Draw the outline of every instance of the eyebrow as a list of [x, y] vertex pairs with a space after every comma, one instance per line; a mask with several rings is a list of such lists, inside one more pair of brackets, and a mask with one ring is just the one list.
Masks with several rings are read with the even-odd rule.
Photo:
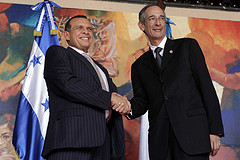
[[[157, 17], [155, 15], [152, 15], [147, 18]], [[164, 15], [160, 15], [160, 17], [166, 17]]]
[[74, 26], [75, 28], [80, 27], [82, 27], [82, 25], [78, 25], [80, 24]]
[[5, 133], [1, 133], [1, 136], [11, 134], [8, 132], [3, 132]]

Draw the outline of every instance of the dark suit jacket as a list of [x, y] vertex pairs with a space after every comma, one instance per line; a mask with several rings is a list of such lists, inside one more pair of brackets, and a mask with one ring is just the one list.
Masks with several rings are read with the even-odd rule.
[[101, 84], [97, 74], [93, 67], [86, 58], [81, 55], [71, 48], [65, 48], [58, 46], [52, 46], [47, 50], [45, 63], [44, 76], [48, 88], [50, 116], [45, 142], [42, 154], [43, 157], [47, 157], [48, 154], [55, 149], [72, 148], [76, 148], [95, 147], [100, 146], [105, 142], [106, 130], [108, 128], [111, 139], [111, 158], [122, 158], [125, 150], [124, 139], [124, 132], [122, 119], [121, 115], [113, 111], [112, 116], [107, 125], [106, 126], [105, 110], [109, 109], [111, 101], [111, 93], [118, 90], [110, 78], [106, 69], [96, 62], [105, 74], [107, 78], [110, 92], [102, 90]]
[[[160, 149], [155, 154], [155, 148], [166, 148], [165, 144], [166, 138], [165, 132], [168, 132], [165, 123], [168, 118], [180, 145], [185, 152], [189, 154], [197, 154], [210, 152], [210, 141], [209, 134], [219, 134], [223, 136], [224, 135], [219, 102], [209, 74], [203, 54], [196, 40], [187, 38], [172, 40], [168, 39], [165, 45], [161, 70], [157, 70], [157, 66], [151, 50], [143, 54], [132, 66], [132, 74], [131, 72], [134, 95], [134, 97], [131, 101], [132, 109], [132, 118], [138, 117], [145, 113], [148, 109], [149, 113], [149, 151], [150, 155], [162, 154]], [[165, 115], [158, 112], [164, 107], [166, 108]]]

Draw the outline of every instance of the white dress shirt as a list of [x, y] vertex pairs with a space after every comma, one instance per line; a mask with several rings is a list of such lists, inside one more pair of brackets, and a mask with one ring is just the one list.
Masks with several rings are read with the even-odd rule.
[[157, 47], [158, 47], [162, 48], [161, 52], [159, 54], [163, 57], [164, 48], [167, 40], [167, 39], [166, 35], [164, 38], [158, 46], [154, 46], [150, 44], [150, 48], [153, 52], [153, 55], [155, 59], [156, 57], [156, 53], [154, 52]]
[[[106, 91], [110, 92], [109, 91], [109, 87], [107, 79], [105, 73], [97, 66], [99, 65], [96, 65], [98, 70], [99, 70], [100, 73], [103, 79], [104, 83], [106, 87]], [[84, 51], [80, 50], [75, 47], [69, 46], [70, 47], [76, 51], [80, 54], [81, 54], [85, 53]], [[87, 54], [89, 55], [89, 53], [86, 53]]]

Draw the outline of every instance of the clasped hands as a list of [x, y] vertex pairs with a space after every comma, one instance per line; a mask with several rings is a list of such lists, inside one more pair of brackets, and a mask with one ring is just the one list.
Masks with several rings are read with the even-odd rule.
[[125, 96], [122, 96], [114, 92], [115, 93], [112, 93], [111, 103], [112, 109], [120, 113], [121, 114], [126, 114], [130, 112], [131, 110], [131, 105], [130, 103]]

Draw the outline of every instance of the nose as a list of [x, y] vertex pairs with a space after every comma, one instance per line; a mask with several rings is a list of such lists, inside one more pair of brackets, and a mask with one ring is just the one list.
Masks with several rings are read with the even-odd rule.
[[82, 29], [81, 33], [86, 35], [89, 34], [89, 29], [87, 28], [82, 28]]
[[86, 28], [84, 28], [83, 31], [84, 34], [88, 34], [88, 29]]
[[161, 24], [161, 18], [156, 18], [155, 23], [156, 25], [160, 26]]

